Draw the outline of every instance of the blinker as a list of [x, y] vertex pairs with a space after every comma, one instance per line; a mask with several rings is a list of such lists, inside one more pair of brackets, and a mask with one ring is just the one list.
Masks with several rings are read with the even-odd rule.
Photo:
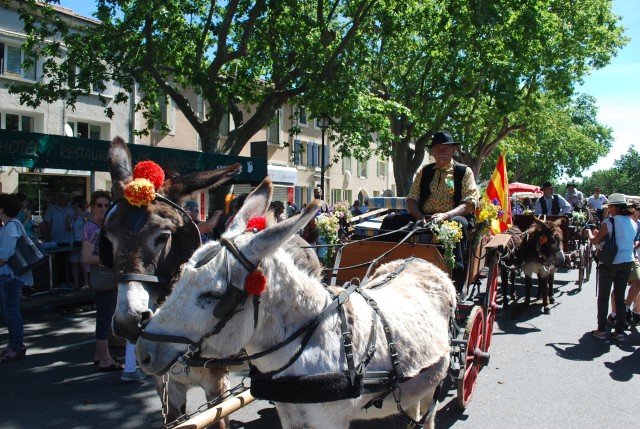
[[245, 291], [237, 288], [230, 285], [220, 299], [218, 303], [215, 307], [213, 311], [213, 316], [219, 319], [223, 319], [229, 316], [235, 309], [239, 305], [246, 299], [246, 295]]

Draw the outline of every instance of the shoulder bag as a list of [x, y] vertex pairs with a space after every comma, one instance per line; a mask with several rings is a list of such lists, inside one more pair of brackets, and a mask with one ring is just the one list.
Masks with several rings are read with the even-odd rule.
[[603, 242], [602, 248], [598, 254], [598, 259], [602, 264], [607, 265], [612, 265], [616, 255], [617, 255], [618, 249], [615, 238], [615, 221], [613, 217], [610, 218], [612, 229], [611, 239], [608, 235]]
[[47, 254], [35, 243], [29, 238], [22, 224], [19, 221], [11, 220], [16, 224], [21, 235], [16, 242], [16, 247], [14, 255], [7, 261], [7, 265], [11, 268], [15, 275], [21, 275], [33, 269], [47, 261]]
[[92, 290], [97, 291], [106, 291], [116, 289], [115, 275], [113, 269], [107, 267], [103, 265], [99, 264], [100, 265], [92, 265], [91, 268], [89, 278], [89, 285]]

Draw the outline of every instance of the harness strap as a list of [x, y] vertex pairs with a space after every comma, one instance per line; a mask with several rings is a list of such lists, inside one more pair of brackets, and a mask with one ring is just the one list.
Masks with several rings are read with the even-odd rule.
[[119, 282], [124, 282], [135, 281], [153, 283], [167, 284], [171, 282], [167, 278], [151, 275], [132, 273], [127, 273], [119, 276]]

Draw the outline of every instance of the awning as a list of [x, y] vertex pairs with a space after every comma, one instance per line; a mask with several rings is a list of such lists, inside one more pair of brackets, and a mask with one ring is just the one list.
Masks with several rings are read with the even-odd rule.
[[[0, 130], [0, 161], [3, 165], [33, 168], [54, 168], [67, 170], [108, 171], [106, 159], [110, 142], [106, 141], [24, 132]], [[133, 164], [145, 160], [152, 160], [161, 166], [170, 168], [181, 174], [192, 172], [217, 169], [239, 162], [242, 166], [242, 173], [234, 177], [233, 183], [260, 183], [268, 173], [266, 159], [234, 156], [129, 144], [128, 146], [133, 159]]]
[[267, 172], [273, 182], [284, 183], [295, 185], [297, 182], [297, 177], [298, 173], [296, 168], [281, 166], [267, 165]]

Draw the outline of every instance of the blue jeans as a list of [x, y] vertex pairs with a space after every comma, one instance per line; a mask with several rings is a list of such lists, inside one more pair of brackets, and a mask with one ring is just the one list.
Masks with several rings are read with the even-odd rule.
[[24, 332], [23, 321], [20, 310], [20, 305], [23, 283], [20, 281], [8, 275], [0, 275], [0, 308], [7, 323], [9, 335], [9, 346], [11, 350], [18, 351], [24, 348]]

